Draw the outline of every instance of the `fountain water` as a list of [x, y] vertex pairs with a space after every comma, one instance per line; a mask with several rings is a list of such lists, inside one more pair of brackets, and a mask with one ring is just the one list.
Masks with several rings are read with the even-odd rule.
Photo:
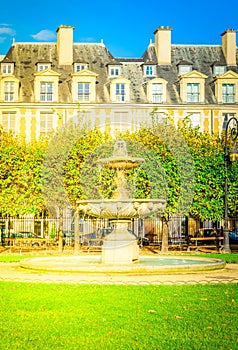
[[20, 266], [25, 268], [36, 270], [99, 273], [114, 273], [149, 274], [172, 273], [179, 272], [179, 273], [214, 270], [224, 268], [225, 262], [218, 259], [206, 259], [175, 257], [148, 257], [144, 256], [139, 258], [139, 247], [135, 236], [130, 233], [127, 228], [132, 218], [142, 217], [156, 212], [158, 213], [163, 211], [165, 207], [165, 200], [161, 199], [136, 199], [130, 198], [128, 188], [126, 177], [126, 170], [139, 167], [145, 160], [141, 158], [130, 157], [127, 152], [126, 143], [123, 139], [115, 142], [113, 155], [108, 158], [103, 158], [98, 160], [98, 164], [107, 168], [116, 170], [116, 175], [115, 180], [116, 188], [111, 199], [81, 200], [78, 201], [78, 210], [92, 217], [109, 218], [113, 221], [114, 230], [104, 239], [101, 256], [86, 256], [38, 258], [21, 260]]

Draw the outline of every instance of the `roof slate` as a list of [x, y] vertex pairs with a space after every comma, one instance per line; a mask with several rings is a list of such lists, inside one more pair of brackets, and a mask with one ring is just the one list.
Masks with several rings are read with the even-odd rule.
[[[131, 84], [131, 102], [140, 103], [146, 103], [145, 84], [150, 78], [144, 76], [143, 71], [143, 64], [155, 64], [157, 59], [154, 45], [150, 44], [141, 58], [115, 58], [102, 43], [96, 44], [73, 44], [73, 58], [74, 62], [81, 62], [88, 63], [89, 70], [98, 74], [96, 87], [97, 103], [106, 103], [110, 102], [108, 95], [105, 90], [111, 80], [108, 74], [108, 64], [121, 64], [121, 76], [130, 80]], [[72, 65], [58, 66], [57, 47], [56, 43], [13, 43], [10, 49], [3, 60], [5, 62], [14, 62], [15, 66], [14, 75], [21, 81], [21, 90], [22, 102], [34, 102], [34, 73], [36, 73], [37, 63], [42, 62], [52, 62], [51, 69], [60, 74], [59, 81], [59, 101], [63, 103], [69, 103], [72, 101], [71, 96], [71, 75], [74, 71]], [[179, 96], [178, 73], [178, 69], [177, 65], [183, 62], [191, 63], [194, 69], [208, 76], [205, 82], [206, 100], [207, 103], [215, 103], [214, 93], [210, 84], [214, 79], [212, 69], [212, 65], [217, 63], [227, 65], [224, 57], [221, 46], [197, 45], [171, 45], [171, 65], [156, 65], [156, 77], [163, 78], [168, 82], [167, 87], [168, 98], [166, 103], [175, 104], [182, 103]], [[237, 66], [228, 68], [238, 73]]]

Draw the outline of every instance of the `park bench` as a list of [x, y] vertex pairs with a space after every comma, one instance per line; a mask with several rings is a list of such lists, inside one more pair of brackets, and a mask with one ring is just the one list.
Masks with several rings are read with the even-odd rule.
[[[190, 238], [190, 242], [193, 243], [194, 241], [194, 244], [197, 250], [199, 249], [202, 250], [209, 250], [207, 251], [214, 249], [220, 252], [222, 250], [223, 246], [223, 242], [224, 238], [223, 236], [219, 236], [219, 237], [214, 236], [212, 237], [192, 237]], [[192, 247], [191, 243], [188, 247]], [[213, 243], [215, 244], [212, 244]]]

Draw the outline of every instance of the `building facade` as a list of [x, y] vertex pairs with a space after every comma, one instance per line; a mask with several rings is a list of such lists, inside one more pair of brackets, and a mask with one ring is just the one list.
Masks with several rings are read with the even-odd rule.
[[171, 116], [176, 124], [188, 114], [194, 126], [200, 126], [201, 130], [216, 133], [221, 131], [224, 123], [232, 116], [237, 116], [238, 108], [238, 81], [236, 31], [229, 29], [221, 34], [221, 45], [177, 45], [171, 43], [172, 28], [168, 27], [159, 27], [154, 33], [154, 42], [150, 42], [141, 58], [117, 58], [112, 55], [103, 43], [73, 43], [73, 26], [60, 25], [57, 31], [57, 43], [23, 43], [13, 42], [5, 56], [1, 56], [0, 67], [0, 123], [4, 130], [12, 132], [25, 138], [29, 141], [51, 132], [70, 120], [82, 115], [94, 125], [113, 134], [128, 130], [134, 130], [150, 122], [150, 113], [156, 108], [158, 114]]

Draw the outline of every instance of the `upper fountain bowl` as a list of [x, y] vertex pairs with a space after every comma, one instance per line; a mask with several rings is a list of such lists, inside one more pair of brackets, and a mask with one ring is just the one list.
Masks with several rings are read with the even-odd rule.
[[165, 200], [161, 199], [119, 199], [108, 199], [106, 200], [100, 199], [96, 200], [82, 200], [78, 201], [78, 209], [88, 215], [95, 217], [117, 219], [128, 219], [141, 217], [152, 214], [156, 212], [163, 212], [165, 205]]

